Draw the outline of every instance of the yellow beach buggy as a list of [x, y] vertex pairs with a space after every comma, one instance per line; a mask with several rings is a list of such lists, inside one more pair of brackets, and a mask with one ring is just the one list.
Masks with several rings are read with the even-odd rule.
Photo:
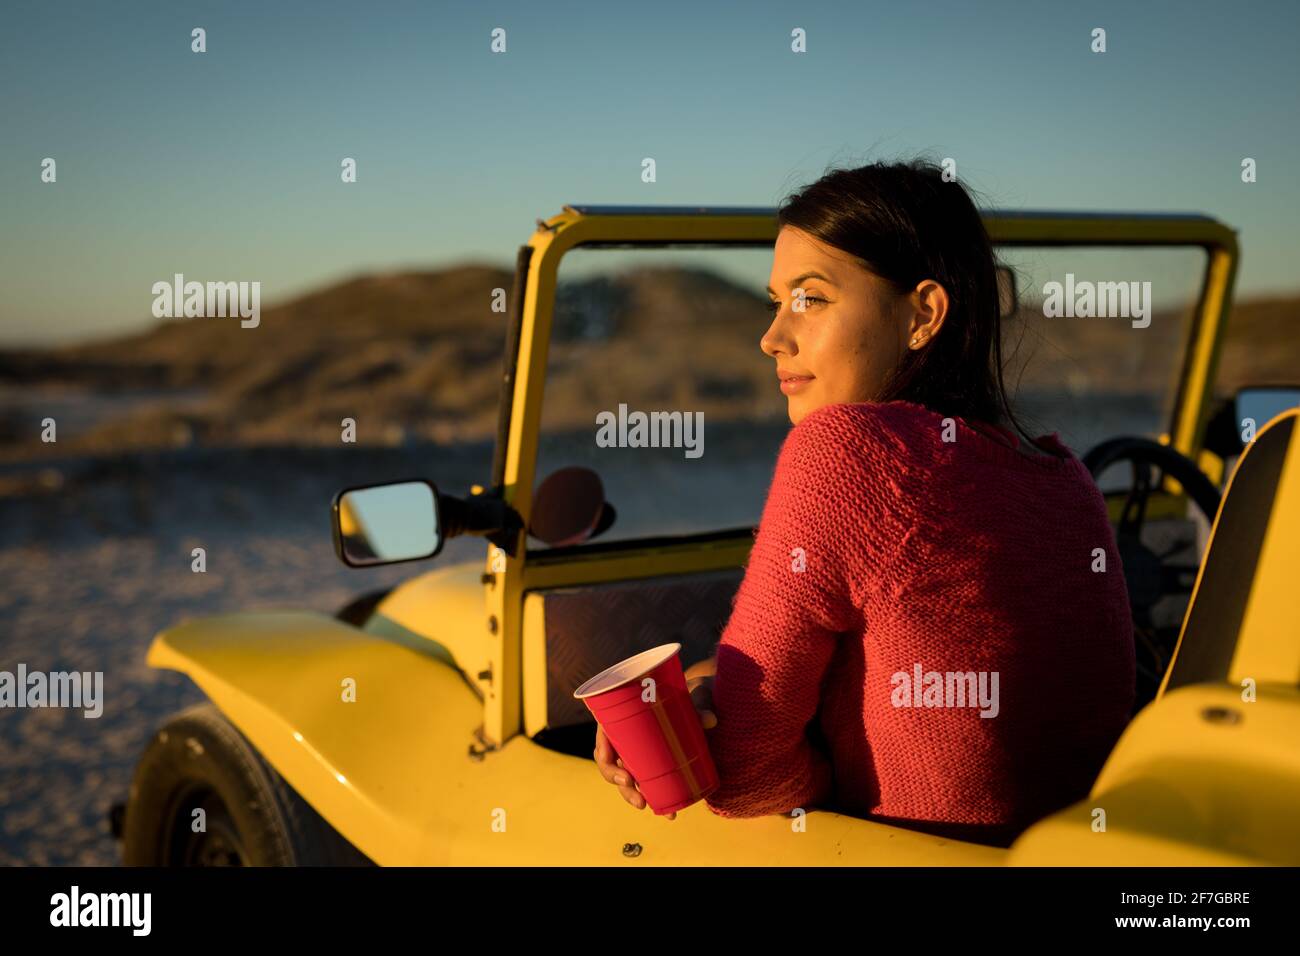
[[[1001, 264], [1008, 374], [1018, 412], [1084, 456], [1110, 502], [1133, 605], [1140, 675], [1136, 713], [1085, 799], [1031, 825], [1008, 848], [971, 843], [825, 810], [744, 820], [721, 819], [699, 803], [671, 821], [629, 808], [593, 770], [594, 723], [572, 691], [605, 667], [642, 649], [679, 641], [686, 666], [711, 654], [728, 615], [788, 420], [770, 361], [757, 347], [768, 320], [761, 299], [778, 225], [773, 208], [564, 206], [519, 250], [509, 312], [492, 474], [455, 496], [430, 473], [409, 482], [344, 490], [333, 502], [335, 545], [344, 561], [359, 567], [434, 556], [448, 563], [352, 603], [335, 617], [309, 612], [243, 613], [189, 621], [157, 635], [147, 662], [188, 674], [212, 702], [177, 715], [156, 734], [138, 766], [121, 830], [127, 864], [628, 865], [1075, 865], [1300, 864], [1300, 451], [1294, 382], [1221, 394], [1214, 388], [1239, 253], [1234, 232], [1208, 216], [989, 212], [985, 218]], [[660, 411], [663, 440], [594, 440], [602, 414], [623, 421]], [[673, 413], [704, 416], [699, 449], [684, 447]], [[1098, 296], [1060, 309], [1060, 291], [1091, 285]]]

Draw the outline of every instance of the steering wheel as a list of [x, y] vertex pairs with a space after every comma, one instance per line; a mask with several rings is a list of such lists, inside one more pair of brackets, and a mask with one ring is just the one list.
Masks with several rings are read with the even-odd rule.
[[[1159, 554], [1140, 539], [1152, 490], [1162, 487], [1164, 477], [1175, 479], [1211, 525], [1221, 504], [1219, 491], [1194, 462], [1169, 446], [1143, 437], [1119, 437], [1100, 443], [1081, 459], [1095, 480], [1111, 466], [1124, 461], [1130, 462], [1132, 479], [1115, 533], [1133, 615], [1137, 666], [1137, 688], [1134, 713], [1154, 699], [1174, 651], [1180, 626], [1157, 626], [1152, 610], [1164, 597], [1191, 593], [1198, 569], [1197, 565], [1171, 562], [1170, 557], [1193, 543], [1189, 540], [1179, 540]], [[1160, 481], [1153, 480], [1153, 469], [1160, 473]]]

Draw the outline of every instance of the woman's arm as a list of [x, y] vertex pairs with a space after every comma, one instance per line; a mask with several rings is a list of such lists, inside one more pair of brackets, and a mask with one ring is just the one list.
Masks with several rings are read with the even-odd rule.
[[792, 429], [783, 446], [759, 529], [734, 606], [716, 653], [712, 697], [717, 724], [708, 734], [721, 786], [706, 799], [711, 809], [723, 816], [746, 817], [785, 812], [826, 800], [833, 785], [829, 757], [812, 745], [807, 732], [821, 703], [821, 689], [842, 632], [860, 630], [862, 617], [853, 600], [850, 580], [862, 563], [858, 531], [862, 520], [855, 503], [863, 491], [855, 483], [853, 455], [846, 445], [854, 436], [843, 434], [839, 413], [817, 412]]

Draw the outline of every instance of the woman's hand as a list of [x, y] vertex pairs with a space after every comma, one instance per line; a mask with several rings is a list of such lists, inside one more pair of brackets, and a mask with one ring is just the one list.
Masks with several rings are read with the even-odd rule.
[[713, 709], [712, 688], [714, 678], [711, 674], [706, 676], [701, 676], [688, 679], [687, 687], [702, 725], [706, 730], [714, 728], [717, 724], [716, 714]]
[[602, 728], [598, 724], [596, 734], [594, 756], [597, 767], [602, 777], [608, 782], [615, 785], [624, 799], [630, 804], [638, 809], [643, 809], [646, 803], [630, 773], [623, 767], [621, 759], [617, 758], [612, 746]]
[[[643, 809], [647, 804], [634, 779], [617, 756], [603, 729], [597, 725], [594, 757], [598, 770], [604, 779], [617, 787], [621, 796], [636, 809]], [[713, 709], [711, 691], [715, 666], [715, 657], [692, 666], [686, 671], [687, 687], [703, 727], [707, 730], [717, 725], [717, 719]], [[668, 820], [675, 820], [675, 812], [665, 815]]]

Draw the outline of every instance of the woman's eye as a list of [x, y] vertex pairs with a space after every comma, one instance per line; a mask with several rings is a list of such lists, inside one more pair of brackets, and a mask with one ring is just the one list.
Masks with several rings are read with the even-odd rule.
[[[780, 301], [768, 301], [767, 307], [768, 311], [775, 313], [779, 311], [781, 307]], [[812, 303], [825, 302], [826, 300], [820, 297], [814, 296], [805, 296], [803, 300], [805, 304]]]
[[[781, 303], [773, 300], [767, 303], [767, 312], [781, 312]], [[803, 298], [803, 304], [814, 302], [827, 302], [819, 295], [806, 295]]]

